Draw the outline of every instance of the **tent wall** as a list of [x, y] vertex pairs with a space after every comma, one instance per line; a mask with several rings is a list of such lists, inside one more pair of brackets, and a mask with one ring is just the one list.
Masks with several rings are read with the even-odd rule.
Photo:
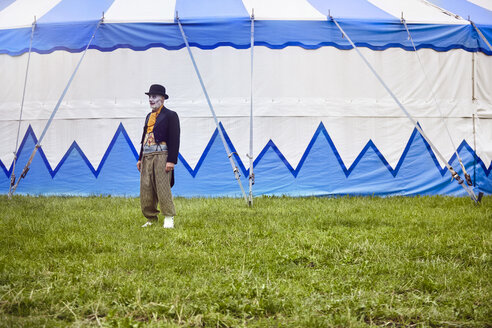
[[[353, 50], [324, 47], [309, 50], [299, 47], [276, 49], [258, 46], [255, 50], [254, 99], [255, 121], [254, 139], [256, 184], [254, 194], [297, 195], [357, 194], [399, 195], [430, 194], [464, 195], [461, 188], [450, 180], [449, 174]], [[179, 196], [239, 196], [239, 191], [197, 79], [185, 49], [173, 50], [151, 48], [142, 52], [118, 48], [114, 52], [89, 51], [47, 135], [27, 177], [19, 186], [18, 192], [40, 194], [89, 194], [138, 195], [138, 173], [135, 166], [144, 117], [149, 110], [145, 93], [150, 83], [163, 83], [171, 97], [166, 105], [179, 113], [182, 129], [182, 141], [175, 194]], [[453, 147], [447, 136], [443, 121], [448, 125], [455, 145], [481, 190], [492, 194], [491, 158], [492, 122], [491, 76], [492, 57], [456, 49], [445, 52], [424, 49], [418, 50], [429, 80], [424, 77], [415, 53], [398, 48], [379, 51], [363, 48], [363, 52], [442, 153], [458, 169]], [[242, 176], [247, 178], [249, 131], [250, 51], [226, 46], [208, 50], [193, 49], [204, 80], [231, 147], [236, 150]], [[32, 54], [21, 132], [22, 149], [16, 172], [18, 176], [81, 54], [61, 51], [48, 54]], [[0, 138], [0, 191], [7, 192], [15, 142], [27, 55], [13, 56], [2, 54], [0, 64], [8, 79], [0, 78]], [[434, 91], [441, 113], [434, 103], [430, 90]]]
[[[475, 109], [476, 146], [478, 157], [483, 160], [484, 163], [492, 163], [492, 89], [491, 85], [492, 81], [492, 61], [490, 57], [479, 53], [475, 54], [475, 73], [476, 79], [475, 98], [474, 103], [476, 107]], [[487, 185], [487, 190], [491, 190], [492, 186], [490, 179], [491, 174], [489, 174], [488, 184], [484, 183], [484, 185]], [[488, 174], [491, 170], [491, 167], [489, 166]]]

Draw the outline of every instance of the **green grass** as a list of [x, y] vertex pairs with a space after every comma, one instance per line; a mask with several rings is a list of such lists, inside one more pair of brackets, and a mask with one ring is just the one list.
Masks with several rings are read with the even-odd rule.
[[94, 197], [90, 198], [31, 197], [15, 196], [11, 201], [0, 195], [0, 326], [50, 327], [83, 326], [136, 327], [211, 326], [284, 327], [359, 327], [370, 326], [403, 327], [492, 327], [492, 197], [485, 197], [480, 207], [467, 198], [429, 197], [403, 198], [258, 198], [250, 209], [239, 199], [176, 199], [175, 230], [164, 230], [161, 226], [141, 229], [145, 219], [141, 216], [138, 199]]

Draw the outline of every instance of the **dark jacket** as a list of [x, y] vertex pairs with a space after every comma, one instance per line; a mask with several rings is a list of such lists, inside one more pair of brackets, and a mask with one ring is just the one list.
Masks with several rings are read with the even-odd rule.
[[[166, 142], [168, 150], [168, 154], [167, 161], [177, 164], [180, 141], [180, 127], [179, 118], [176, 112], [163, 107], [156, 119], [153, 131], [156, 143]], [[141, 148], [139, 158], [141, 161], [143, 153], [143, 144], [146, 134], [148, 121], [151, 113], [149, 113], [146, 118], [141, 141]]]

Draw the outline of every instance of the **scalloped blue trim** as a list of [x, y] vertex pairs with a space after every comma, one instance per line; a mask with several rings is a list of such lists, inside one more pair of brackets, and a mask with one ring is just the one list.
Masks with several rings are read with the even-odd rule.
[[[352, 45], [340, 45], [334, 42], [324, 42], [312, 45], [299, 42], [288, 42], [281, 44], [272, 44], [267, 42], [257, 41], [254, 46], [263, 46], [272, 49], [282, 49], [293, 46], [311, 50], [318, 49], [324, 47], [333, 47], [340, 50], [348, 50], [352, 49]], [[137, 47], [127, 44], [118, 44], [111, 47], [90, 46], [89, 49], [94, 49], [103, 52], [111, 52], [118, 49], [129, 49], [135, 51], [145, 51], [152, 48], [162, 48], [168, 50], [179, 50], [185, 48], [184, 43], [178, 46], [170, 46], [160, 43], [152, 43], [145, 46]], [[427, 44], [421, 44], [415, 47], [418, 49], [432, 49], [439, 52], [444, 52], [455, 49], [461, 49], [470, 52], [480, 52], [488, 55], [492, 55], [492, 51], [482, 47], [471, 48], [460, 45], [453, 45], [446, 47], [438, 47]], [[221, 42], [211, 45], [202, 45], [191, 42], [189, 46], [204, 50], [213, 50], [217, 48], [226, 46], [241, 50], [250, 48], [250, 44], [237, 44], [230, 42]], [[392, 48], [400, 48], [407, 51], [414, 51], [413, 47], [406, 46], [399, 43], [391, 43], [381, 46], [375, 46], [368, 43], [361, 42], [355, 43], [357, 47], [362, 47], [377, 51], [380, 51]], [[78, 53], [84, 51], [85, 47], [73, 49], [59, 46], [44, 50], [33, 48], [32, 52], [43, 54], [49, 54], [55, 51], [66, 51], [72, 53]], [[0, 54], [7, 54], [13, 56], [17, 56], [26, 52], [30, 49], [26, 48], [19, 51], [12, 52], [4, 50], [0, 50]]]

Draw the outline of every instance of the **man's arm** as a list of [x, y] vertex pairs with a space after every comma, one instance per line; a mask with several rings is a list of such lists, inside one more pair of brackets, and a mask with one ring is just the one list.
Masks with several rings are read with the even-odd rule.
[[143, 130], [141, 141], [141, 146], [139, 154], [139, 157], [137, 163], [137, 167], [138, 171], [141, 171], [141, 162], [143, 154], [143, 144], [147, 128], [147, 124], [148, 120], [150, 114], [148, 114], [146, 118], [145, 123]]
[[168, 130], [168, 138], [167, 142], [168, 152], [168, 158], [167, 162], [169, 163], [177, 164], [179, 150], [180, 142], [180, 128], [179, 117], [174, 111], [169, 117]]

